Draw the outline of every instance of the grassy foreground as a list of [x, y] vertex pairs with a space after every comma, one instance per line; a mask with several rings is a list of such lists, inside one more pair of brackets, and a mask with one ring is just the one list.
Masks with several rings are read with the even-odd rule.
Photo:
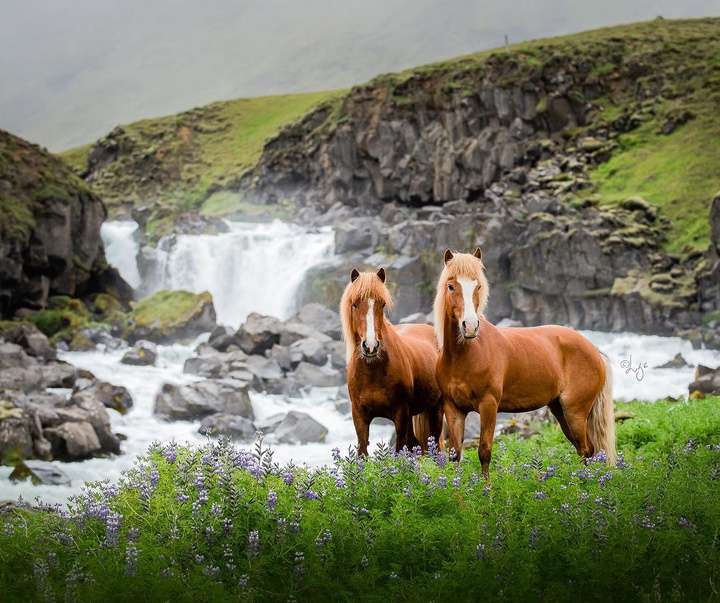
[[71, 503], [69, 513], [53, 509], [5, 513], [0, 532], [0, 585], [4, 601], [123, 601], [127, 600], [236, 601], [512, 601], [655, 601], [660, 600], [717, 601], [720, 593], [720, 397], [701, 401], [626, 405], [636, 417], [618, 426], [620, 460], [613, 470], [598, 461], [583, 466], [555, 426], [529, 442], [503, 436], [495, 445], [490, 484], [478, 478], [479, 466], [472, 451], [459, 465], [448, 461], [441, 452], [422, 458], [410, 453], [396, 457], [382, 447], [367, 461], [336, 453], [322, 469], [278, 467], [260, 440], [253, 451], [238, 449], [223, 441], [192, 450], [171, 443], [155, 445], [118, 484], [94, 483]]

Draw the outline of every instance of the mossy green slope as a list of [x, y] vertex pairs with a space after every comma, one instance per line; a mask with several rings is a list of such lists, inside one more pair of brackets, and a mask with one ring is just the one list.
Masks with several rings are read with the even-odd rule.
[[197, 208], [214, 193], [223, 189], [257, 161], [267, 140], [278, 133], [282, 127], [305, 114], [319, 103], [339, 97], [341, 92], [323, 92], [239, 99], [214, 103], [176, 115], [144, 120], [117, 128], [98, 143], [69, 150], [61, 155], [77, 172], [89, 176], [88, 180], [105, 201], [112, 216], [139, 202], [158, 201], [178, 203], [187, 208]]

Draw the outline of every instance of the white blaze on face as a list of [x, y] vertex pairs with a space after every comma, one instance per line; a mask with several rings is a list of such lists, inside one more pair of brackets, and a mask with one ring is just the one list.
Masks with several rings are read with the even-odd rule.
[[457, 280], [461, 288], [464, 305], [464, 314], [461, 322], [465, 325], [462, 335], [474, 335], [477, 333], [479, 322], [477, 311], [474, 305], [473, 296], [478, 284], [477, 280], [473, 280], [465, 277], [459, 277]]
[[376, 332], [374, 320], [374, 306], [375, 300], [372, 299], [368, 301], [368, 310], [366, 318], [366, 343], [367, 347], [371, 350], [375, 348], [377, 344], [376, 339]]

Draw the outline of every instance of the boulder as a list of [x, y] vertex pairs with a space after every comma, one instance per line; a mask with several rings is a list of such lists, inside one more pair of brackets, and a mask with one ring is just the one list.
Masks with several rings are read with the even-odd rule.
[[10, 401], [0, 399], [0, 463], [4, 464], [21, 459], [31, 458], [33, 454], [33, 425], [29, 416], [20, 408]]
[[304, 444], [312, 442], [324, 442], [327, 435], [328, 431], [324, 426], [305, 413], [295, 411], [291, 411], [285, 417], [277, 426], [274, 431], [275, 438], [279, 443], [298, 444]]
[[228, 368], [224, 356], [218, 355], [212, 355], [208, 356], [205, 355], [188, 358], [185, 362], [183, 368], [183, 373], [196, 375], [207, 378], [216, 378], [227, 376]]
[[300, 322], [292, 322], [292, 320], [282, 324], [279, 343], [283, 346], [289, 346], [301, 339], [311, 338], [323, 343], [332, 341], [332, 338], [314, 327]]
[[29, 357], [20, 345], [8, 342], [4, 342], [0, 344], [0, 370], [4, 369], [23, 368], [32, 368], [37, 366], [37, 361], [33, 358]]
[[306, 338], [297, 341], [290, 345], [289, 349], [289, 353], [291, 360], [291, 364], [297, 365], [302, 361], [306, 361], [312, 364], [322, 366], [327, 364], [329, 353], [326, 347], [316, 339]]
[[691, 395], [696, 392], [700, 394], [716, 394], [720, 393], [720, 367], [713, 369], [703, 365], [698, 365], [695, 374], [695, 380], [689, 386], [689, 392]]
[[298, 383], [303, 387], [327, 387], [338, 386], [342, 384], [344, 380], [342, 374], [337, 370], [331, 367], [323, 366], [322, 367], [306, 362], [301, 362], [295, 371], [294, 376]]
[[153, 412], [168, 421], [179, 420], [197, 420], [213, 414], [222, 413], [242, 416], [250, 420], [254, 420], [254, 415], [251, 402], [248, 393], [249, 385], [241, 381], [229, 379], [202, 381], [188, 385], [180, 386], [168, 383], [164, 384], [155, 399]]
[[256, 424], [257, 430], [261, 432], [266, 435], [273, 433], [286, 417], [286, 413], [277, 413], [268, 417], [260, 423]]
[[232, 346], [238, 346], [235, 337], [235, 331], [231, 328], [226, 326], [218, 325], [211, 333], [207, 345], [221, 352], [226, 352]]
[[242, 416], [219, 413], [205, 417], [201, 422], [198, 432], [204, 435], [217, 436], [227, 436], [234, 440], [243, 441], [253, 441], [255, 437], [256, 428], [253, 422], [249, 419]]
[[150, 366], [155, 364], [157, 357], [157, 345], [152, 342], [144, 340], [140, 340], [135, 343], [133, 347], [125, 353], [121, 361], [124, 364], [139, 366]]
[[84, 391], [76, 392], [70, 399], [64, 409], [57, 409], [60, 416], [63, 417], [63, 410], [72, 410], [74, 416], [77, 412], [86, 421], [91, 424], [98, 438], [103, 453], [120, 454], [120, 439], [112, 432], [110, 419], [104, 404], [90, 391]]
[[74, 366], [64, 361], [57, 361], [55, 362], [50, 362], [40, 367], [46, 387], [59, 388], [73, 388], [75, 384], [77, 376], [77, 372]]
[[286, 322], [300, 323], [311, 327], [336, 340], [340, 339], [342, 333], [339, 314], [336, 312], [318, 303], [311, 303], [303, 306], [293, 318]]
[[28, 355], [45, 360], [54, 360], [56, 357], [56, 351], [50, 343], [46, 335], [41, 332], [34, 324], [20, 324], [7, 329], [4, 333], [4, 337], [6, 341], [19, 345]]
[[119, 386], [95, 379], [90, 380], [85, 380], [76, 388], [74, 393], [81, 391], [88, 391], [107, 408], [111, 408], [124, 415], [133, 407], [133, 400], [127, 389], [123, 386]]
[[684, 358], [682, 354], [678, 353], [669, 361], [663, 364], [656, 367], [661, 369], [668, 368], [682, 368], [690, 366]]
[[11, 481], [21, 481], [29, 479], [36, 485], [71, 485], [71, 480], [59, 467], [58, 463], [38, 460], [27, 460], [15, 466], [14, 470], [9, 476]]
[[283, 382], [284, 374], [278, 362], [274, 359], [255, 355], [247, 357], [246, 366], [247, 370], [253, 375], [252, 387], [257, 391], [274, 394], [283, 392]]
[[180, 290], [162, 290], [140, 300], [133, 309], [129, 321], [129, 325], [123, 337], [132, 343], [143, 339], [158, 343], [169, 343], [180, 340], [190, 340], [205, 332], [212, 331], [216, 325], [216, 315], [211, 295], [207, 292], [197, 294]]
[[242, 324], [235, 335], [238, 347], [247, 354], [252, 355], [262, 355], [274, 345], [280, 343], [280, 335], [282, 328], [282, 324], [277, 318], [263, 315], [256, 313], [251, 313], [248, 317], [245, 323]]
[[85, 421], [63, 423], [58, 426], [45, 429], [44, 434], [50, 443], [53, 457], [62, 460], [82, 460], [93, 456], [102, 450], [102, 446], [92, 425]]
[[0, 389], [20, 390], [26, 393], [42, 390], [46, 387], [42, 371], [38, 366], [31, 368], [16, 368], [0, 369]]

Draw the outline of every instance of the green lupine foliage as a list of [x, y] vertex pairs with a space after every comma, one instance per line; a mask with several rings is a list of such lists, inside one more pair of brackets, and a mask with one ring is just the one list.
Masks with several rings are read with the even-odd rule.
[[[117, 484], [94, 482], [69, 504], [69, 513], [50, 508], [5, 513], [0, 534], [0, 582], [5, 601], [129, 601], [134, 599], [192, 601], [479, 601], [595, 601], [716, 600], [720, 572], [720, 398], [701, 401], [626, 405], [636, 417], [617, 426], [621, 460], [611, 469], [598, 459], [584, 466], [555, 426], [528, 442], [504, 436], [495, 444], [490, 483], [479, 478], [480, 466], [472, 451], [459, 463], [448, 461], [444, 453], [395, 455], [382, 445], [369, 460], [336, 452], [323, 468], [278, 467], [260, 438], [254, 450], [239, 449], [224, 440], [198, 448], [156, 443]], [[637, 440], [638, 429], [649, 422], [660, 436]]]

